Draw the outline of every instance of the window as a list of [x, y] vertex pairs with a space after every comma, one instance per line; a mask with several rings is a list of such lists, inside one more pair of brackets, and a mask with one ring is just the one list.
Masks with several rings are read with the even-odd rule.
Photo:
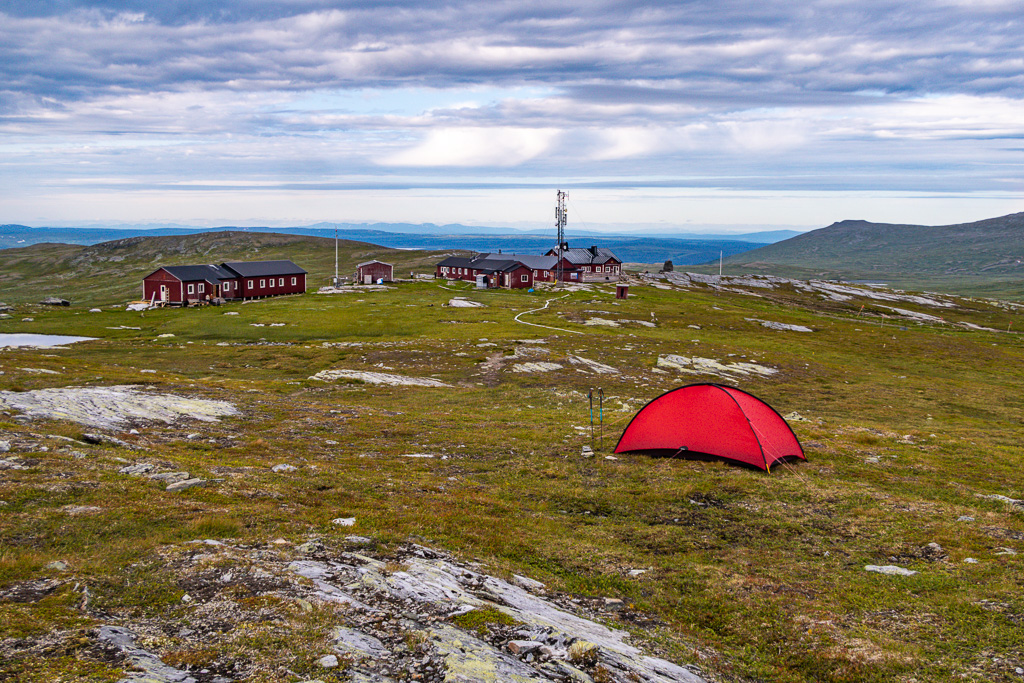
[[275, 280], [274, 278], [270, 278], [269, 283], [270, 288], [274, 288], [275, 284]]
[[202, 294], [205, 290], [205, 284], [203, 283], [199, 283], [198, 286], [198, 292]]
[[528, 274], [524, 274], [522, 275], [521, 276], [521, 282], [528, 282], [529, 280], [529, 276]]
[[572, 273], [571, 274], [571, 279], [578, 279], [577, 276], [579, 275], [575, 272], [574, 272]]
[[193, 294], [195, 293], [194, 286], [193, 284], [189, 284], [187, 290], [189, 294]]
[[603, 272], [603, 267], [601, 266], [597, 266], [595, 270], [599, 273]]
[[253, 280], [249, 280], [247, 284], [247, 287], [251, 289], [253, 288]]
[[291, 285], [293, 286], [297, 285], [297, 277], [292, 277], [291, 280]]
[[264, 288], [266, 286], [266, 282], [265, 279], [261, 279], [260, 282], [260, 288]]
[[278, 285], [282, 287], [284, 286], [284, 279], [282, 276], [280, 279], [279, 277]]

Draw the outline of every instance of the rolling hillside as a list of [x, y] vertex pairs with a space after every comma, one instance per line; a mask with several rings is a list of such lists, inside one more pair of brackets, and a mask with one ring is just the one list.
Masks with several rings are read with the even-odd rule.
[[941, 226], [900, 225], [847, 220], [777, 243], [727, 258], [724, 265], [734, 274], [738, 271], [804, 277], [880, 280], [897, 286], [962, 292], [1024, 296], [1024, 212], [1000, 217], [971, 223]]
[[[139, 298], [142, 277], [163, 265], [214, 263], [231, 260], [259, 260], [290, 259], [309, 271], [308, 286], [312, 289], [325, 285], [334, 272], [334, 239], [310, 236], [225, 231], [181, 236], [134, 237], [88, 246], [61, 244], [37, 244], [26, 248], [0, 250], [0, 298], [7, 303], [37, 302], [45, 296], [59, 296], [84, 305], [112, 304]], [[339, 274], [351, 276], [357, 263], [376, 258], [395, 264], [397, 275], [414, 270], [433, 272], [435, 262], [444, 254], [430, 254], [420, 251], [390, 249], [367, 243], [343, 240], [339, 244]]]

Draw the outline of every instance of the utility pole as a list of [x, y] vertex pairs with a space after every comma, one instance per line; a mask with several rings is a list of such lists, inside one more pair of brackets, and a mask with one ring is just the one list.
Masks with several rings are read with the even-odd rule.
[[558, 260], [556, 268], [556, 286], [561, 286], [563, 279], [563, 246], [565, 242], [565, 228], [567, 221], [566, 201], [568, 193], [558, 189], [555, 215], [556, 219], [557, 237], [557, 252]]
[[339, 286], [338, 259], [338, 229], [336, 223], [335, 225], [335, 273], [333, 285], [335, 287]]

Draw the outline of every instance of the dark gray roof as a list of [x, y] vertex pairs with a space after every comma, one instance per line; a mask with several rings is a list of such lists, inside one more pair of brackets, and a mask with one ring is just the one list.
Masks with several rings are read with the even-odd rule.
[[[603, 264], [610, 260], [620, 261], [609, 248], [595, 247], [586, 248], [571, 248], [563, 250], [562, 255], [570, 263], [576, 265]], [[557, 253], [557, 249], [553, 249], [550, 253]]]
[[289, 260], [274, 260], [270, 261], [244, 262], [226, 262], [221, 265], [243, 277], [255, 277], [278, 276], [304, 274], [308, 272]]
[[437, 263], [440, 266], [459, 268], [470, 268], [486, 272], [503, 272], [516, 269], [522, 265], [518, 260], [504, 258], [500, 260], [496, 259], [481, 259], [477, 257], [468, 258], [466, 257], [449, 257]]
[[378, 263], [389, 267], [393, 267], [392, 264], [377, 260], [373, 260], [357, 264], [357, 268], [369, 265], [374, 263]]
[[188, 281], [197, 281], [204, 280], [213, 283], [218, 283], [223, 280], [237, 279], [238, 275], [220, 266], [210, 264], [206, 265], [164, 266], [163, 269], [183, 282]]
[[555, 268], [557, 264], [557, 257], [553, 256], [539, 255], [505, 254], [484, 253], [477, 256], [477, 260], [496, 261], [512, 260], [520, 262], [527, 267], [534, 270], [550, 270]]

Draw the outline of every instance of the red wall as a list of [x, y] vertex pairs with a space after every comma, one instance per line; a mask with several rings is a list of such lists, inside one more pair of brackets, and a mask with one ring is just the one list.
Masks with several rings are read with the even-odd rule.
[[165, 271], [165, 270], [161, 269], [143, 279], [143, 298], [147, 301], [152, 301], [155, 294], [156, 301], [161, 301], [160, 292], [160, 286], [165, 285], [168, 290], [168, 301], [175, 302], [181, 302], [181, 282]]
[[[302, 274], [295, 275], [279, 275], [273, 277], [274, 287], [270, 286], [271, 276], [245, 277], [238, 279], [241, 283], [241, 297], [250, 298], [298, 293], [304, 293], [306, 289], [306, 275]], [[296, 284], [292, 285], [292, 278], [296, 279]], [[279, 284], [283, 278], [283, 286]]]
[[383, 279], [386, 283], [393, 281], [393, 270], [392, 266], [381, 263], [371, 263], [357, 268], [357, 273], [356, 277], [357, 283], [361, 284], [365, 283], [365, 276], [370, 275], [374, 283], [379, 279]]

